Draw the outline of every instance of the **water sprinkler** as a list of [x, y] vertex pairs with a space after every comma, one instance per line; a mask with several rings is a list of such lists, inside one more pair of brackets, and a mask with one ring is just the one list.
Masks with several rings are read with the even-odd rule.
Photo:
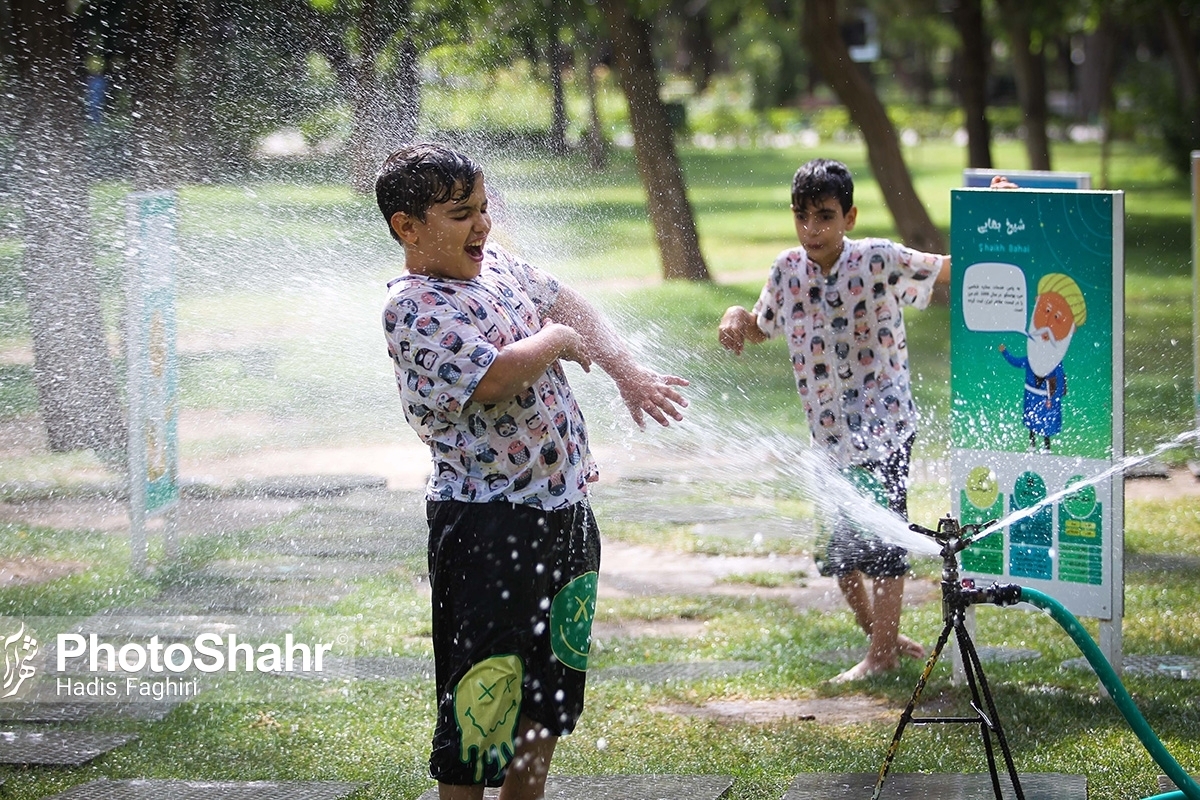
[[[993, 789], [997, 800], [1003, 800], [992, 737], [999, 746], [1017, 800], [1024, 800], [1024, 795], [1001, 723], [976, 650], [965, 622], [965, 611], [969, 606], [983, 603], [1004, 606], [1025, 602], [1047, 612], [1074, 641], [1147, 751], [1179, 789], [1150, 797], [1145, 800], [1200, 800], [1200, 784], [1173, 758], [1153, 732], [1112, 667], [1081, 623], [1057, 600], [1037, 590], [1013, 584], [992, 584], [985, 588], [976, 587], [973, 580], [960, 578], [956, 555], [978, 539], [991, 533], [998, 526], [995, 521], [977, 525], [962, 525], [948, 515], [939, 520], [936, 531], [912, 523], [910, 530], [931, 538], [938, 543], [943, 560], [942, 587], [944, 627], [900, 719], [879, 773], [872, 800], [878, 800], [907, 724], [952, 723], [978, 725], [986, 752]], [[952, 631], [955, 635], [962, 657], [964, 670], [971, 693], [973, 716], [914, 717], [913, 713], [930, 675]]]
[[[992, 523], [964, 526], [948, 515], [940, 520], [935, 531], [913, 523], [909, 529], [931, 538], [939, 544], [943, 565], [941, 581], [944, 626], [906, 707], [902, 714], [880, 770], [872, 798], [878, 800], [908, 724], [961, 724], [978, 725], [986, 754], [996, 800], [1003, 800], [993, 738], [1001, 751], [1017, 800], [1025, 800], [1006, 737], [978, 655], [965, 621], [967, 607], [981, 603], [1011, 605], [1020, 601], [1021, 587], [1013, 584], [993, 584], [985, 588], [976, 587], [973, 579], [960, 579], [957, 555]], [[964, 670], [972, 698], [973, 715], [959, 716], [915, 717], [913, 711], [952, 632], [962, 655]]]

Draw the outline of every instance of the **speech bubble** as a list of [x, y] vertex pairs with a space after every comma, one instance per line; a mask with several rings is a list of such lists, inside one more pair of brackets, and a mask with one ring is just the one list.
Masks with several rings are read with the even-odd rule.
[[965, 324], [968, 330], [986, 332], [1026, 332], [1027, 289], [1024, 272], [1015, 265], [996, 262], [981, 262], [970, 265], [965, 271], [962, 284], [962, 305]]

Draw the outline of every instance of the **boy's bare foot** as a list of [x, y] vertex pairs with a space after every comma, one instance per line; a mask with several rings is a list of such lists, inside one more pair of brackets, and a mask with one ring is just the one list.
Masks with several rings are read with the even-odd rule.
[[900, 656], [923, 660], [926, 654], [922, 645], [906, 636], [898, 635], [897, 642], [896, 655], [892, 659], [880, 662], [871, 659], [869, 655], [853, 667], [834, 677], [829, 682], [835, 684], [843, 683], [862, 679], [870, 676], [887, 672], [898, 668]]
[[921, 644], [903, 635], [898, 635], [897, 642], [898, 651], [901, 655], [920, 660], [924, 660], [927, 656], [925, 650]]
[[853, 667], [829, 680], [830, 684], [839, 684], [858, 680], [893, 670], [899, 666], [897, 659], [888, 664], [877, 664], [865, 659]]

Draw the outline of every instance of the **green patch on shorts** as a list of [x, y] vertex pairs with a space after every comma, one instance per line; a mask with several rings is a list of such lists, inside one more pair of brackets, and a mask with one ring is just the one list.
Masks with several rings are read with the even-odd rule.
[[517, 655], [492, 656], [472, 667], [456, 685], [454, 693], [454, 711], [460, 734], [460, 758], [463, 764], [474, 763], [475, 781], [481, 783], [488, 777], [498, 776], [508, 765], [515, 753], [515, 739], [523, 694], [524, 667]]
[[554, 598], [550, 611], [551, 637], [553, 653], [565, 666], [580, 671], [586, 671], [590, 649], [592, 624], [596, 609], [598, 573], [593, 571], [578, 576], [561, 589]]

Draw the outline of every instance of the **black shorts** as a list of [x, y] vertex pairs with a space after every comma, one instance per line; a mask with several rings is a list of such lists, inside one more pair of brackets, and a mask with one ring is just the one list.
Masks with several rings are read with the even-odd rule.
[[586, 500], [562, 510], [546, 511], [525, 504], [428, 501], [427, 508], [434, 655], [438, 708], [430, 761], [430, 776], [443, 784], [500, 786], [512, 757], [519, 716], [527, 717], [557, 736], [572, 732], [582, 711], [600, 558], [600, 538], [595, 519]]
[[[908, 573], [909, 565], [905, 549], [859, 533], [846, 518], [840, 517], [834, 521], [822, 554], [815, 556], [820, 574], [840, 578], [857, 571], [872, 577], [898, 577]], [[869, 462], [852, 468], [871, 473], [880, 483], [890, 510], [907, 520], [907, 489], [913, 439], [910, 437], [900, 449], [882, 461]]]

